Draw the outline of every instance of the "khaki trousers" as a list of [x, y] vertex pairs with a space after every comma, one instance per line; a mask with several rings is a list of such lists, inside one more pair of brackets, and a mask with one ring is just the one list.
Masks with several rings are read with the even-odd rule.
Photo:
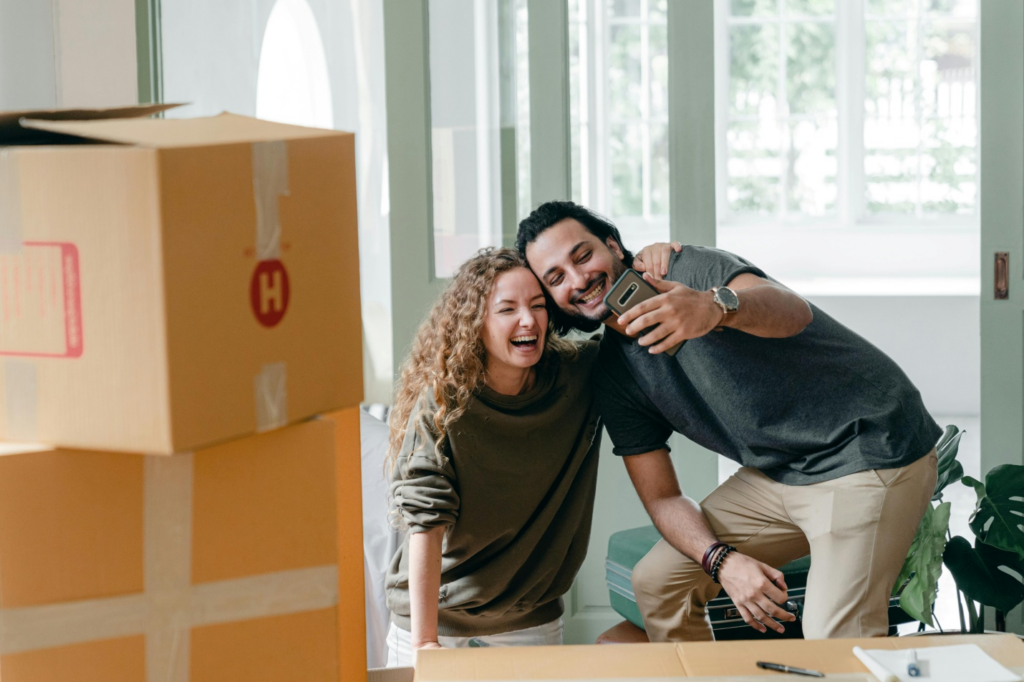
[[[715, 535], [743, 553], [777, 568], [810, 553], [811, 566], [806, 589], [802, 622], [805, 639], [886, 636], [888, 628], [887, 602], [918, 526], [933, 493], [937, 474], [937, 460], [934, 452], [903, 468], [865, 471], [821, 483], [804, 486], [790, 486], [774, 482], [756, 469], [742, 468], [700, 503]], [[699, 566], [662, 539], [635, 567], [631, 581], [650, 641], [713, 640], [712, 629], [704, 605], [722, 589]]]

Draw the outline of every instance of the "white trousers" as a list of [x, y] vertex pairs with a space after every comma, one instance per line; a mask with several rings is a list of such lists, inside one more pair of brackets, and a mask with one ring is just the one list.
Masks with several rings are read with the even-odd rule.
[[[563, 620], [559, 618], [548, 623], [529, 628], [491, 635], [472, 637], [439, 637], [439, 644], [445, 648], [529, 646], [561, 645], [563, 640]], [[387, 667], [403, 667], [415, 665], [415, 658], [411, 643], [411, 633], [391, 623], [387, 637], [388, 653]]]

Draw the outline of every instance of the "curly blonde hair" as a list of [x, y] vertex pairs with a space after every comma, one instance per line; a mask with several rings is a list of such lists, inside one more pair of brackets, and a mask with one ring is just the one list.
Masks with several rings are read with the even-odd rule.
[[[429, 420], [435, 441], [435, 455], [442, 463], [451, 427], [464, 413], [471, 399], [485, 384], [486, 352], [482, 337], [487, 302], [494, 283], [500, 275], [516, 268], [528, 268], [527, 264], [516, 250], [492, 247], [483, 249], [460, 266], [453, 278], [418, 330], [409, 357], [403, 365], [389, 422], [390, 426], [387, 473], [392, 474], [404, 441], [412, 412], [418, 400], [428, 392], [437, 406]], [[574, 344], [556, 335], [549, 317], [543, 356], [537, 367], [538, 372], [546, 371], [552, 360], [574, 358], [577, 351]]]

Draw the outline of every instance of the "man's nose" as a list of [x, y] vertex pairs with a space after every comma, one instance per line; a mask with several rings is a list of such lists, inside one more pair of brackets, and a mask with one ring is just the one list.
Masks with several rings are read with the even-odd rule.
[[587, 275], [576, 268], [569, 271], [568, 277], [571, 285], [575, 290], [582, 290], [586, 288], [588, 281]]

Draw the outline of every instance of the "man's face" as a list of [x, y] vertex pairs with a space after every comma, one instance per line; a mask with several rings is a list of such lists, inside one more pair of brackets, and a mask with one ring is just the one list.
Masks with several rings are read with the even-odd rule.
[[609, 288], [625, 270], [622, 252], [617, 242], [610, 238], [605, 242], [593, 234], [575, 219], [567, 218], [542, 232], [526, 249], [527, 261], [557, 306], [569, 317], [597, 322], [603, 321], [611, 313], [602, 300]]

